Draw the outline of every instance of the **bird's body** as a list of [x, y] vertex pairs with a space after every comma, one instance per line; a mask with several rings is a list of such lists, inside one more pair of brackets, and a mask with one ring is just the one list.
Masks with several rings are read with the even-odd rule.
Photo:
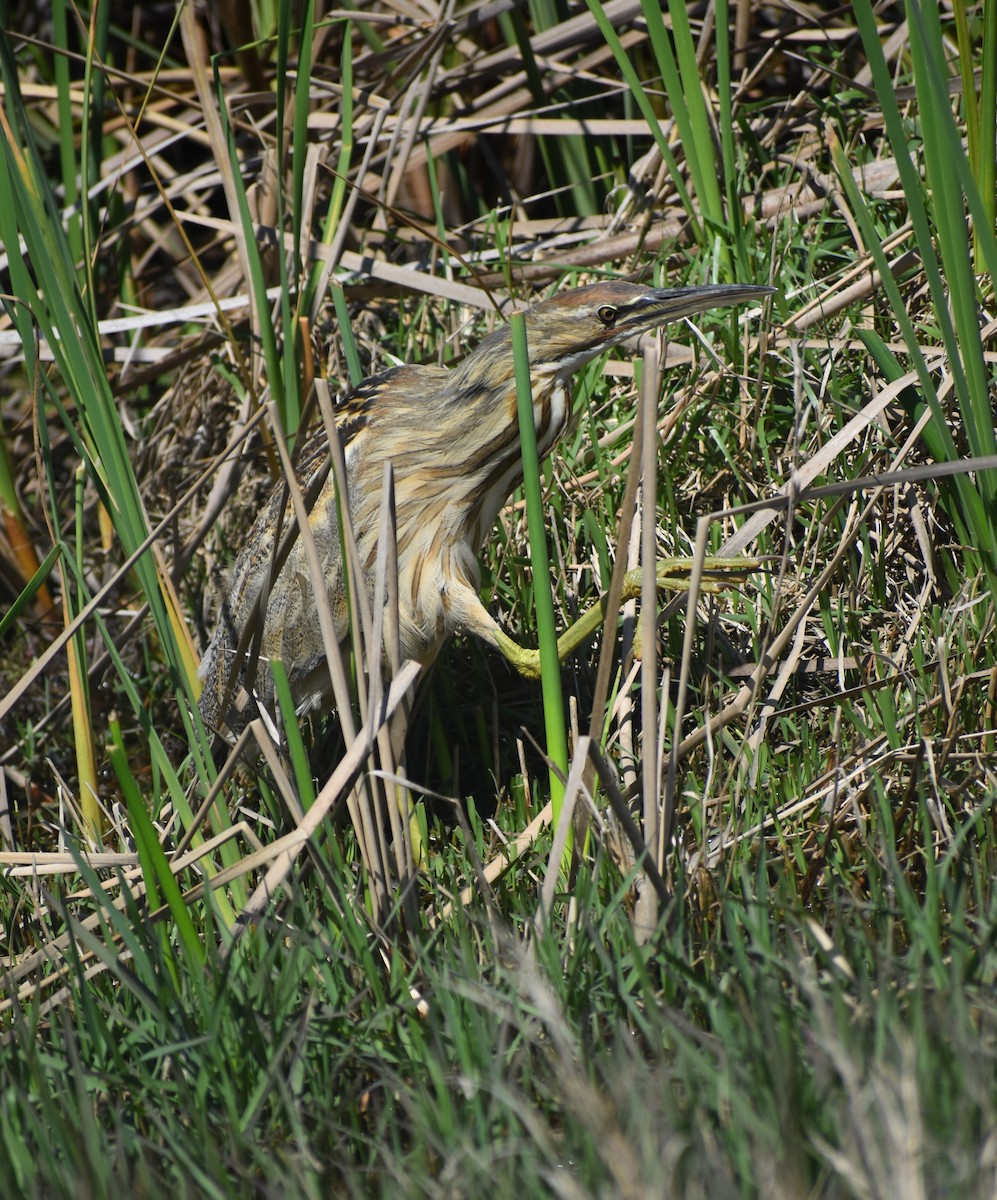
[[[509, 328], [491, 334], [454, 369], [404, 365], [363, 382], [342, 404], [336, 417], [345, 446], [349, 511], [368, 596], [373, 604], [383, 470], [388, 461], [393, 467], [398, 574], [399, 629], [401, 656], [429, 664], [448, 635], [465, 629], [497, 644], [498, 626], [479, 600], [478, 554], [502, 506], [523, 479], [514, 371]], [[262, 603], [282, 534], [291, 524], [284, 486], [279, 484], [255, 523], [236, 562], [200, 672], [204, 685], [200, 707], [207, 724], [241, 724], [228, 714], [232, 696], [243, 682], [269, 707], [274, 694], [269, 660], [283, 662], [299, 712], [322, 702], [329, 688], [314, 585], [301, 538], [295, 538]], [[771, 289], [736, 285], [664, 290], [610, 281], [564, 292], [532, 307], [526, 315], [538, 449], [542, 458], [565, 432], [571, 419], [570, 375], [600, 353], [667, 321], [718, 305], [759, 298]], [[314, 497], [309, 516], [337, 638], [344, 639], [349, 626], [335, 492], [325, 435], [320, 433], [304, 449], [296, 473], [304, 497]], [[263, 607], [258, 663], [239, 649]]]

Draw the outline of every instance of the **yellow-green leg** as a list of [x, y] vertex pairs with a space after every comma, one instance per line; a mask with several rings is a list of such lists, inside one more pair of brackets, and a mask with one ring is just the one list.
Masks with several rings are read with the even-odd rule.
[[[703, 559], [700, 587], [703, 592], [715, 594], [729, 587], [742, 584], [750, 573], [761, 565], [758, 559], [746, 557], [724, 557], [708, 556]], [[558, 658], [562, 662], [589, 639], [605, 621], [609, 595], [605, 595], [577, 619], [558, 639]], [[540, 678], [539, 650], [523, 648], [499, 629], [490, 631], [495, 645], [513, 666], [527, 678]], [[656, 583], [659, 590], [688, 591], [694, 563], [692, 558], [665, 558], [656, 562]], [[642, 589], [642, 569], [627, 572], [624, 578], [621, 603], [640, 597]]]

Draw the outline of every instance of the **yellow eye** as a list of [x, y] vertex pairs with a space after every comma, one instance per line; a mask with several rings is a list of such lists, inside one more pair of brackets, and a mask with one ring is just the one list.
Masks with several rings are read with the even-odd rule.
[[617, 309], [609, 305], [604, 305], [597, 310], [597, 316], [604, 325], [608, 327], [612, 327], [616, 321], [617, 315]]

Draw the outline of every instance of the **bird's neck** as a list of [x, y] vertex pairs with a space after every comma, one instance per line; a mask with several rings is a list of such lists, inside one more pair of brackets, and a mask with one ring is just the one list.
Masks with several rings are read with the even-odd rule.
[[[515, 383], [511, 370], [503, 372], [500, 361], [475, 362], [476, 354], [455, 370], [438, 396], [438, 413], [426, 412], [423, 405], [411, 405], [406, 414], [411, 422], [404, 448], [394, 452], [399, 513], [437, 513], [435, 520], [445, 528], [444, 539], [467, 544], [476, 555], [502, 507], [524, 479]], [[568, 426], [571, 413], [570, 388], [552, 372], [534, 373], [532, 378], [534, 422], [540, 459], [547, 455]], [[409, 495], [413, 498], [411, 509], [402, 500]]]
[[[523, 481], [523, 462], [515, 384], [511, 379], [504, 389], [500, 402], [493, 405], [488, 413], [481, 412], [479, 429], [484, 433], [483, 425], [488, 425], [490, 437], [480, 441], [481, 452], [471, 455], [464, 465], [469, 486], [466, 492], [468, 538], [477, 552], [501, 509]], [[567, 384], [558, 383], [552, 376], [533, 379], [533, 412], [538, 454], [541, 460], [549, 453], [568, 427], [571, 416], [571, 395]]]

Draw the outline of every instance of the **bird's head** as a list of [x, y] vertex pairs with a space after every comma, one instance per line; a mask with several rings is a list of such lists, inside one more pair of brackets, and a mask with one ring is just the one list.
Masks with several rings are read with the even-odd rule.
[[605, 351], [672, 321], [713, 308], [760, 299], [772, 293], [772, 288], [753, 285], [707, 285], [684, 288], [655, 288], [619, 281], [608, 281], [562, 292], [533, 306], [527, 313], [527, 332], [531, 367], [534, 372], [565, 378]]
[[[526, 313], [527, 335], [531, 372], [535, 380], [545, 377], [563, 381], [585, 364], [611, 348], [671, 321], [716, 307], [760, 299], [770, 295], [774, 289], [755, 285], [713, 285], [660, 289], [619, 281], [607, 281], [561, 292], [532, 306]], [[464, 360], [455, 377], [455, 394], [490, 390], [512, 381], [513, 371], [510, 330], [508, 324], [488, 337]]]

